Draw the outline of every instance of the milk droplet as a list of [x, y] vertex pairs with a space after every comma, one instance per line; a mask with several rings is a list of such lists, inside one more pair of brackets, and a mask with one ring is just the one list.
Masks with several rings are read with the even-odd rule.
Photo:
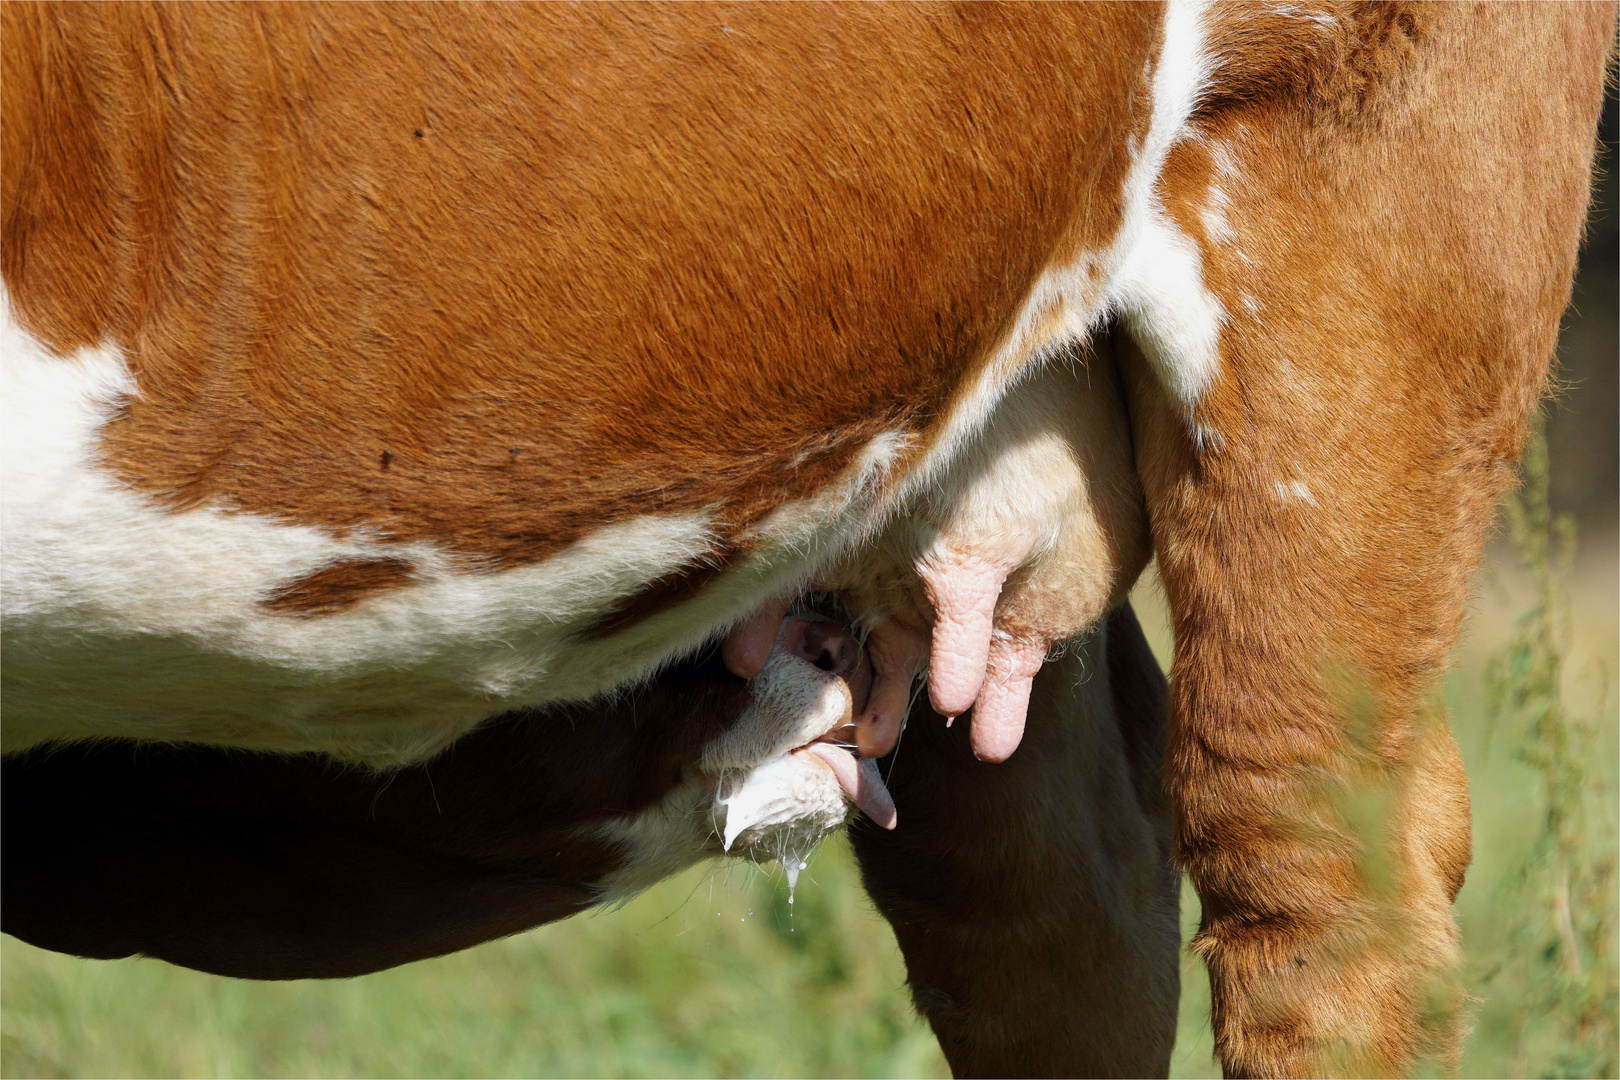
[[796, 859], [783, 860], [784, 871], [789, 887], [789, 904], [793, 903], [794, 892], [800, 870], [804, 867], [803, 863]]

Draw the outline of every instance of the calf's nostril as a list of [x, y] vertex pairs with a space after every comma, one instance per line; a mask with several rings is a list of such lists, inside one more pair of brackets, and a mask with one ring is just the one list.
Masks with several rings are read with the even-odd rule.
[[801, 640], [799, 655], [821, 670], [836, 674], [844, 674], [853, 667], [855, 655], [858, 647], [852, 636], [834, 624], [816, 623], [807, 626]]

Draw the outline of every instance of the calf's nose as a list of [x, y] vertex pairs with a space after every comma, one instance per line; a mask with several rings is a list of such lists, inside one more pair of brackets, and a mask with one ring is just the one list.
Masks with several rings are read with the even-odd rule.
[[777, 647], [844, 681], [850, 689], [854, 713], [858, 715], [864, 708], [872, 680], [872, 671], [861, 643], [850, 630], [838, 623], [812, 615], [790, 617], [785, 621], [778, 640]]

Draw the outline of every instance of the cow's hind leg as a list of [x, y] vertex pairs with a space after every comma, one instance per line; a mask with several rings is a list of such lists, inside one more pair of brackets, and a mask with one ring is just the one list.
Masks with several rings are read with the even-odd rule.
[[[1457, 1049], [1456, 936], [1449, 909], [1469, 856], [1466, 785], [1439, 706], [1440, 681], [1496, 500], [1507, 485], [1552, 351], [1579, 240], [1613, 7], [1592, 5], [1438, 7], [1391, 4], [1327, 10], [1303, 31], [1320, 36], [1288, 72], [1226, 62], [1189, 138], [1172, 149], [1158, 186], [1165, 251], [1194, 252], [1195, 287], [1146, 263], [1139, 291], [1122, 302], [1119, 350], [1159, 566], [1173, 614], [1177, 641], [1166, 764], [1182, 856], [1204, 905], [1198, 949], [1211, 970], [1217, 1050], [1229, 1075], [1404, 1074], [1427, 1052], [1448, 1059]], [[1241, 20], [1276, 13], [1233, 6], [1221, 46], [1238, 56], [1255, 35]]]
[[1469, 860], [1468, 787], [1438, 698], [1444, 661], [1466, 598], [1465, 587], [1499, 481], [1434, 476], [1427, 497], [1409, 504], [1391, 477], [1377, 477], [1379, 495], [1330, 489], [1305, 446], [1282, 456], [1292, 470], [1286, 503], [1263, 468], [1229, 440], [1212, 456], [1170, 432], [1179, 421], [1144, 393], [1132, 418], [1144, 436], [1143, 469], [1176, 637], [1165, 782], [1174, 804], [1179, 854], [1199, 892], [1204, 914], [1194, 948], [1209, 965], [1216, 1047], [1229, 1076], [1400, 1075], [1424, 1052], [1448, 1057], [1457, 1043], [1456, 935], [1449, 909]]
[[1008, 762], [992, 766], [973, 758], [967, 722], [948, 728], [921, 702], [901, 742], [889, 779], [903, 822], [892, 834], [862, 823], [851, 831], [867, 888], [897, 933], [917, 1006], [932, 1026], [957, 1076], [1164, 1076], [1173, 1046], [1179, 987], [1178, 879], [1169, 859], [1170, 823], [1159, 780], [1166, 685], [1128, 606], [1037, 676], [1023, 745]]

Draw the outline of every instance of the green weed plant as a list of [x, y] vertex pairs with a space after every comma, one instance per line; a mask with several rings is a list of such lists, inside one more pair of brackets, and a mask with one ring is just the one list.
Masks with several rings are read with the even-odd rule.
[[1566, 582], [1576, 549], [1574, 520], [1549, 508], [1547, 444], [1538, 423], [1525, 453], [1523, 487], [1503, 504], [1509, 535], [1535, 590], [1533, 603], [1519, 618], [1512, 639], [1486, 664], [1488, 734], [1508, 744], [1515, 759], [1532, 770], [1538, 786], [1538, 829], [1525, 853], [1497, 884], [1498, 910], [1510, 913], [1501, 931], [1506, 948], [1481, 968], [1476, 994], [1515, 1003], [1505, 1016], [1492, 1016], [1510, 1050], [1511, 1076], [1614, 1077], [1620, 1067], [1620, 986], [1616, 949], [1616, 825], [1613, 789], [1601, 765], [1600, 720], [1570, 708], [1565, 692], [1570, 655], [1569, 599]]

